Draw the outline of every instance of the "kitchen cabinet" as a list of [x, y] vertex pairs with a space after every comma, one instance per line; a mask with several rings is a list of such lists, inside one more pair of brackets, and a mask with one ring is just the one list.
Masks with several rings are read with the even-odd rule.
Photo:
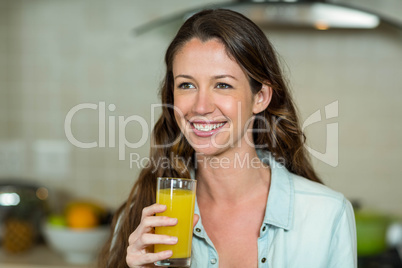
[[20, 254], [11, 254], [4, 252], [4, 250], [0, 249], [0, 267], [3, 268], [94, 268], [96, 267], [95, 263], [84, 265], [78, 265], [70, 264], [64, 261], [61, 256], [50, 249], [44, 245], [38, 245], [28, 251]]

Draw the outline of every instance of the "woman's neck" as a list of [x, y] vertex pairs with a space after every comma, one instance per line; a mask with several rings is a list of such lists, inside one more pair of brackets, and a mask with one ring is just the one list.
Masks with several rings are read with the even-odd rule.
[[208, 199], [210, 202], [222, 204], [226, 203], [232, 205], [245, 200], [249, 199], [251, 195], [263, 189], [268, 190], [270, 182], [270, 170], [268, 166], [261, 162], [254, 148], [246, 150], [235, 150], [218, 155], [212, 156], [197, 155], [197, 171], [196, 176], [198, 181], [197, 190], [197, 194], [198, 198]]

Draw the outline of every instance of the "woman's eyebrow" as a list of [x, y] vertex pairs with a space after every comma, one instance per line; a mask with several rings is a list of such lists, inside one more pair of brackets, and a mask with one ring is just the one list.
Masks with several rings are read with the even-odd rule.
[[[231, 78], [235, 80], [237, 80], [237, 78], [231, 75], [228, 74], [225, 74], [221, 75], [213, 76], [213, 79], [218, 79], [227, 78]], [[192, 76], [183, 74], [176, 75], [174, 79], [176, 79], [180, 77], [182, 78], [191, 79], [195, 79]]]
[[231, 75], [227, 74], [222, 74], [224, 75], [219, 75], [212, 77], [215, 79], [230, 78], [235, 79], [233, 80], [237, 80], [237, 78]]
[[193, 79], [193, 77], [189, 75], [180, 74], [174, 77], [176, 78], [173, 79], [176, 79], [180, 77], [188, 79]]

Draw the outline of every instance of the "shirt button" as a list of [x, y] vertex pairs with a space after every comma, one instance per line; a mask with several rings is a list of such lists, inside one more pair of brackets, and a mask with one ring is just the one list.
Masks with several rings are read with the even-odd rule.
[[266, 231], [266, 227], [265, 225], [262, 229], [263, 233], [264, 232]]
[[210, 260], [211, 264], [216, 264], [217, 262], [218, 261], [214, 258], [213, 258]]
[[197, 231], [195, 232], [201, 232], [201, 229], [199, 228], [194, 229]]
[[263, 263], [265, 263], [266, 262], [266, 258], [262, 258], [261, 261]]

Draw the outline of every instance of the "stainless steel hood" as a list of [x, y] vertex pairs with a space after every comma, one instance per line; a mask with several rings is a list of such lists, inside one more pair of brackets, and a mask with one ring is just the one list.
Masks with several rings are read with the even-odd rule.
[[377, 14], [342, 4], [332, 3], [322, 0], [238, 0], [230, 2], [213, 5], [202, 6], [202, 7], [159, 19], [140, 26], [134, 29], [134, 33], [137, 35], [147, 32], [154, 28], [173, 22], [182, 22], [193, 14], [203, 9], [212, 8], [225, 8], [233, 10], [243, 14], [252, 20], [262, 28], [273, 27], [292, 27], [296, 28], [301, 27], [321, 30], [336, 29], [372, 29], [377, 27], [381, 24], [386, 24], [402, 31], [402, 24], [384, 17]]
[[[321, 2], [268, 2], [258, 3], [254, 2], [254, 4], [242, 5], [234, 6], [232, 9], [241, 13], [252, 19], [256, 23], [262, 26], [274, 27], [275, 26], [310, 27], [319, 29], [340, 28], [374, 28], [378, 26], [380, 22], [378, 16], [354, 9]], [[269, 3], [277, 3], [275, 4], [267, 4]]]

